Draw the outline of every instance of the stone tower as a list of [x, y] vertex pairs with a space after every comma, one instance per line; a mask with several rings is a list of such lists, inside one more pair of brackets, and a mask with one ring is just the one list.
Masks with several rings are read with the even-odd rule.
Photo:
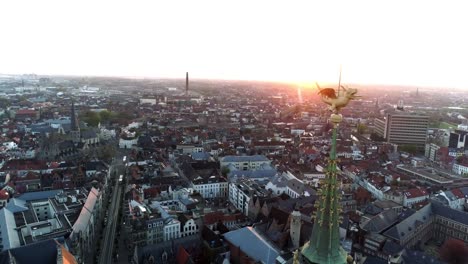
[[81, 139], [80, 133], [80, 129], [78, 121], [75, 110], [74, 102], [72, 99], [71, 112], [71, 121], [70, 134], [71, 140], [75, 143], [81, 142], [80, 141], [80, 137]]
[[295, 210], [291, 213], [290, 232], [290, 237], [294, 248], [299, 248], [300, 244], [301, 224], [301, 214], [299, 211]]

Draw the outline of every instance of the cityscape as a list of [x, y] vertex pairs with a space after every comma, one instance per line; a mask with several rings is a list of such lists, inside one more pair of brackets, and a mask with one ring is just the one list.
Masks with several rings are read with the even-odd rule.
[[468, 21], [463, 3], [420, 0], [383, 2], [367, 0], [287, 1], [262, 0], [248, 1], [146, 1], [84, 0], [72, 3], [53, 0], [32, 0], [0, 2], [0, 113], [0, 264], [409, 264], [468, 264], [468, 82], [465, 76], [468, 40], [464, 35]]
[[[179, 79], [141, 79], [22, 75], [2, 75], [0, 80], [2, 117], [0, 233], [3, 263], [153, 263], [340, 263], [336, 262], [306, 262], [297, 256], [306, 243], [320, 243], [312, 239], [318, 211], [331, 222], [334, 210], [336, 218], [335, 248], [330, 249], [322, 241], [320, 252], [327, 254], [332, 250], [345, 253], [344, 263], [350, 259], [356, 263], [452, 263], [449, 258], [465, 247], [468, 237], [468, 180], [466, 91], [450, 92], [414, 87], [357, 87], [359, 96], [339, 111], [342, 117], [332, 143], [333, 125], [330, 120], [331, 112], [322, 101], [318, 89], [278, 83], [239, 81], [191, 80], [188, 72]], [[329, 194], [336, 202], [332, 209], [318, 202], [326, 197], [327, 175], [334, 175], [336, 192]], [[331, 150], [337, 158], [333, 169], [329, 165]], [[355, 89], [344, 84], [340, 91]]]

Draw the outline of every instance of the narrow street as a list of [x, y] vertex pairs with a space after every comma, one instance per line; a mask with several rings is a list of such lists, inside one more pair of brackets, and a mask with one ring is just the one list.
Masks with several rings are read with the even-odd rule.
[[116, 235], [116, 229], [118, 222], [119, 210], [121, 209], [122, 187], [119, 183], [118, 179], [120, 175], [125, 175], [125, 167], [122, 160], [122, 158], [119, 154], [115, 159], [110, 167], [111, 174], [111, 178], [114, 179], [112, 196], [110, 200], [111, 201], [108, 207], [107, 214], [107, 222], [104, 229], [103, 234], [101, 253], [100, 254], [98, 263], [113, 263], [113, 258], [114, 242]]

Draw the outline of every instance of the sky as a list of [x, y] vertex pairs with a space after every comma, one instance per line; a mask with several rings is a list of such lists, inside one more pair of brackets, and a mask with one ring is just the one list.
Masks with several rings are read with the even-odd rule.
[[24, 73], [72, 75], [107, 76], [184, 77], [187, 70], [193, 78], [239, 79], [298, 82], [331, 81], [338, 79], [339, 65], [343, 68], [342, 79], [344, 83], [370, 83], [468, 88], [468, 79], [465, 75], [468, 58], [467, 3], [460, 1], [375, 1], [341, 1], [335, 0], [313, 1], [238, 0], [234, 1], [173, 0], [167, 1], [140, 1], [96, 0], [64, 1], [36, 0], [26, 1], [0, 1], [0, 73], [20, 74]]

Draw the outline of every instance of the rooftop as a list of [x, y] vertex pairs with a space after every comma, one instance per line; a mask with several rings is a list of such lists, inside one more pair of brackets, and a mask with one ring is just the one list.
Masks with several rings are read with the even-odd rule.
[[276, 259], [281, 252], [277, 249], [251, 227], [245, 227], [224, 234], [224, 238], [230, 243], [237, 247], [243, 252], [251, 258], [261, 263], [270, 264], [274, 264]]
[[260, 162], [264, 161], [265, 162], [270, 161], [266, 156], [262, 155], [255, 155], [251, 156], [226, 156], [221, 159], [221, 162]]

